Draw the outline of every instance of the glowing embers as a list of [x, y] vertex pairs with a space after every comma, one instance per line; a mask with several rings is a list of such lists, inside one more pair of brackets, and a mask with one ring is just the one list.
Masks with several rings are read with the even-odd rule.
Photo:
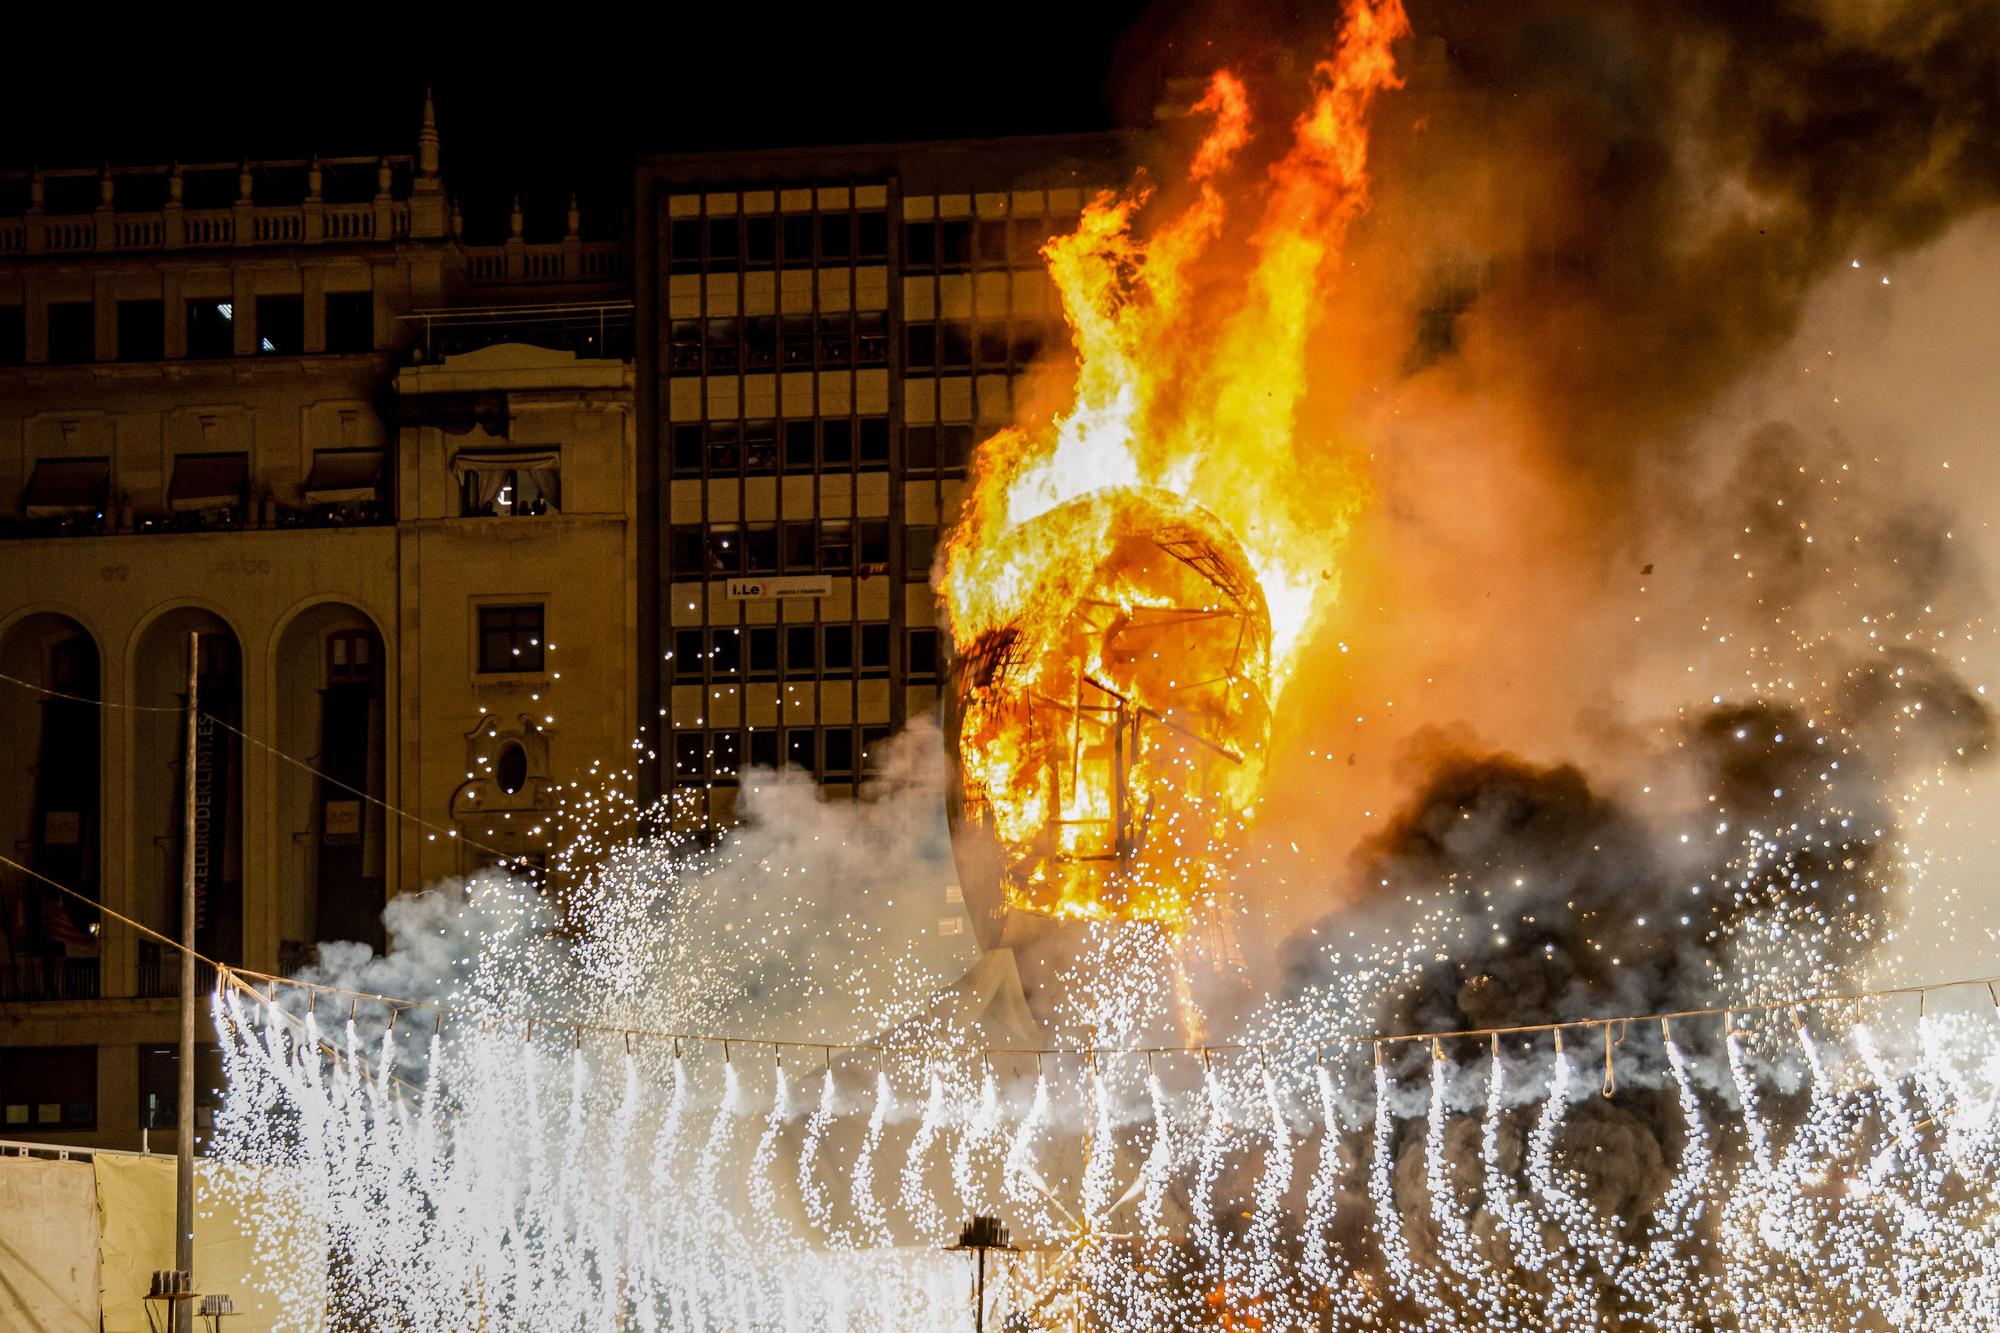
[[960, 822], [993, 836], [1006, 906], [1055, 916], [1180, 921], [1224, 880], [1230, 847], [1257, 793], [1268, 729], [1270, 623], [1261, 592], [1238, 545], [1213, 516], [1163, 490], [1119, 488], [1098, 492], [1042, 515], [1005, 535], [1032, 581], [1017, 621], [977, 638], [959, 665], [952, 731], [960, 774]]

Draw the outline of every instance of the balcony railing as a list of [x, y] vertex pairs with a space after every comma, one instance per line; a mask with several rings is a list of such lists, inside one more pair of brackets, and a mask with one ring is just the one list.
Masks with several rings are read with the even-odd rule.
[[99, 959], [64, 959], [20, 963], [0, 970], [0, 1002], [90, 1000], [99, 998], [101, 992]]
[[633, 354], [633, 302], [627, 301], [588, 303], [535, 304], [419, 311], [398, 317], [412, 332], [413, 354], [430, 364], [447, 357], [502, 343], [515, 343], [574, 352], [582, 358], [629, 360]]
[[[25, 213], [0, 218], [0, 256], [70, 253], [285, 246], [401, 240], [413, 235], [408, 156], [384, 158], [329, 158], [313, 162], [274, 162], [155, 168], [115, 168], [105, 172], [53, 170], [27, 174], [29, 203]], [[377, 173], [373, 199], [333, 201], [321, 194], [321, 178], [340, 170]], [[237, 176], [237, 199], [226, 204], [210, 189], [197, 207], [182, 204], [184, 181]], [[296, 202], [264, 202], [251, 178], [275, 173], [291, 175], [301, 195]], [[93, 177], [99, 199], [94, 209], [46, 206], [63, 187], [90, 187]], [[434, 177], [425, 187], [431, 200], [425, 234], [440, 238], [445, 234], [445, 204]], [[20, 173], [0, 173], [0, 177], [23, 180]]]
[[250, 506], [196, 513], [136, 512], [128, 507], [87, 518], [44, 519], [0, 516], [0, 540], [16, 540], [96, 536], [101, 537], [219, 531], [251, 531], [385, 526], [396, 522], [392, 502], [385, 496], [376, 499], [332, 505], [291, 506], [263, 496]]
[[622, 284], [628, 272], [628, 246], [620, 241], [585, 241], [573, 236], [560, 241], [529, 243], [517, 240], [498, 245], [465, 247], [468, 279], [476, 286], [531, 284]]

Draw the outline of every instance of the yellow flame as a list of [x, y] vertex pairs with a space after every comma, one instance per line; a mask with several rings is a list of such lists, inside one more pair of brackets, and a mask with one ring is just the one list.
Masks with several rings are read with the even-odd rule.
[[[974, 486], [948, 545], [940, 586], [961, 653], [996, 631], [1015, 630], [1026, 645], [1075, 644], [1044, 621], [1071, 616], [1080, 601], [1109, 598], [1130, 608], [1152, 595], [1135, 586], [1106, 592], [1107, 547], [1161, 491], [1218, 521], [1253, 573], [1269, 624], [1268, 652], [1253, 672], [1260, 705], [1276, 701], [1294, 671], [1300, 650], [1338, 594], [1338, 556], [1366, 488], [1359, 476], [1324, 466], [1324, 441], [1298, 438], [1299, 407], [1308, 387], [1306, 349], [1346, 231], [1368, 206], [1366, 115], [1377, 92], [1399, 86], [1390, 46], [1409, 29], [1400, 0], [1353, 0], [1334, 56], [1316, 67], [1312, 100], [1260, 188], [1261, 209], [1241, 258], [1217, 253], [1233, 201], [1222, 185], [1251, 136], [1248, 90], [1228, 71], [1216, 73], [1194, 110], [1212, 121], [1189, 166], [1189, 202], [1141, 235], [1134, 228], [1155, 197], [1147, 187], [1101, 195], [1087, 207], [1075, 233], [1050, 240], [1043, 251], [1072, 336], [1077, 365], [1073, 401], [1044, 427], [1006, 429], [985, 442], [976, 456]], [[1066, 876], [1066, 815], [1111, 808], [1111, 794], [1082, 783], [1051, 801], [1047, 749], [1008, 731], [1029, 726], [1025, 711], [990, 708], [959, 738], [962, 767], [979, 784], [992, 829], [1023, 862], [1020, 881], [1050, 885]], [[1253, 805], [1262, 756], [1245, 756], [1250, 765], [1225, 786], [1234, 809], [1214, 815], [1219, 825]], [[1090, 904], [1080, 882], [1021, 905]], [[1191, 885], [1165, 885], [1137, 893], [1158, 905], [1189, 900]], [[1316, 449], [1312, 486], [1300, 485], [1302, 449]], [[1065, 832], [1028, 850], [1053, 822]]]

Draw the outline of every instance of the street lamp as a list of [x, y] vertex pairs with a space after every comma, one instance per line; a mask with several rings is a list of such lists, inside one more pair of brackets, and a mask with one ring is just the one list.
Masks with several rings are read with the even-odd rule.
[[987, 1255], [989, 1251], [1014, 1252], [1018, 1249], [1009, 1242], [1007, 1229], [996, 1216], [974, 1215], [962, 1230], [957, 1244], [946, 1248], [953, 1252], [972, 1251], [976, 1257], [975, 1280], [975, 1332], [983, 1333], [984, 1321]]

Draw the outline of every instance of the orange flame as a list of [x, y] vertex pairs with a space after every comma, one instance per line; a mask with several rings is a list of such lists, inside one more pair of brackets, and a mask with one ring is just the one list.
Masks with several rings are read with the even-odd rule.
[[[1334, 57], [1316, 66], [1313, 98], [1269, 176], [1243, 261], [1217, 254], [1231, 202], [1219, 185], [1251, 138], [1248, 91], [1234, 74], [1218, 71], [1194, 110], [1213, 119], [1190, 164], [1191, 202], [1140, 237], [1133, 227], [1154, 196], [1148, 187], [1097, 197], [1074, 232], [1043, 247], [1077, 353], [1073, 403], [1044, 427], [1006, 429], [985, 442], [975, 460], [975, 485], [949, 542], [940, 587], [960, 654], [985, 646], [984, 678], [967, 686], [958, 753], [971, 804], [1014, 859], [1014, 905], [1059, 913], [1176, 918], [1205, 887], [1195, 870], [1256, 802], [1268, 710], [1288, 684], [1302, 647], [1339, 592], [1338, 557], [1366, 486], [1299, 440], [1298, 411], [1308, 386], [1306, 347], [1347, 230], [1368, 206], [1366, 117], [1376, 93], [1400, 86], [1390, 48], [1409, 28], [1400, 0], [1353, 0]], [[1094, 844], [1123, 870], [1078, 870], [1077, 837], [1047, 825], [1112, 821]], [[1176, 853], [1137, 867], [1137, 820], [1175, 820]], [[1011, 662], [1005, 681], [994, 675], [992, 636], [1005, 632], [1014, 650], [1065, 656], [1065, 663]], [[1192, 671], [1225, 662], [1228, 681], [1198, 698], [1185, 694]], [[1207, 585], [1160, 568], [1196, 549]], [[1149, 522], [1178, 534], [1156, 549], [1130, 545]], [[1227, 652], [1202, 637], [1216, 616], [1236, 626]], [[1194, 772], [1204, 754], [1235, 767], [1218, 779]], [[1193, 618], [1185, 632], [1159, 633], [1169, 610]]]

